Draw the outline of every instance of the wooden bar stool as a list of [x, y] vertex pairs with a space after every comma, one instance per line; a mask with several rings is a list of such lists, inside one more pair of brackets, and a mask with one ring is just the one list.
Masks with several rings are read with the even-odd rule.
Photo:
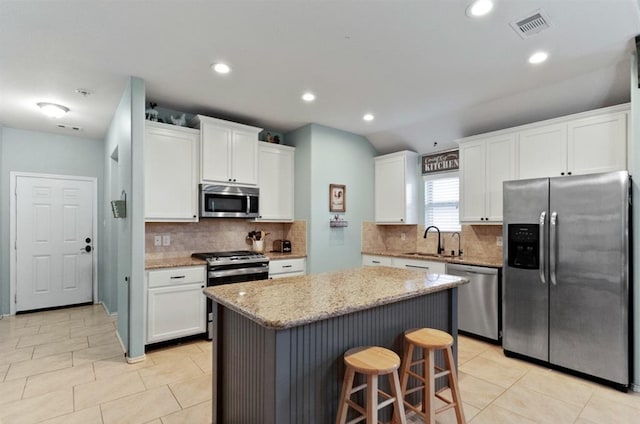
[[[465, 424], [465, 421], [452, 352], [453, 338], [449, 333], [435, 329], [423, 328], [408, 330], [405, 334], [405, 353], [401, 371], [403, 403], [408, 410], [412, 410], [422, 418], [425, 423], [435, 424], [435, 414], [454, 408], [458, 424]], [[452, 396], [451, 402], [439, 393], [447, 388], [447, 386], [435, 393], [435, 379], [448, 376], [449, 386]], [[443, 350], [446, 366], [445, 370], [436, 366], [434, 360], [436, 350]], [[406, 396], [422, 390], [422, 405], [415, 405], [406, 400]], [[423, 350], [423, 359], [413, 362], [413, 354], [415, 347]], [[421, 384], [411, 389], [407, 390], [408, 381], [410, 376], [418, 380]], [[435, 396], [448, 404], [441, 408], [435, 409]], [[422, 365], [423, 373], [421, 375], [413, 371], [411, 367]]]
[[[406, 424], [406, 420], [400, 387], [399, 377], [397, 371], [400, 365], [400, 357], [392, 351], [381, 347], [373, 346], [371, 347], [359, 347], [348, 350], [344, 355], [344, 360], [346, 367], [341, 396], [336, 420], [336, 424], [345, 424], [349, 407], [357, 411], [361, 415], [348, 423], [353, 424], [365, 420], [367, 424], [378, 423], [378, 410], [390, 404], [394, 404], [393, 423]], [[366, 388], [366, 409], [351, 400], [351, 395]], [[391, 395], [378, 388], [378, 379], [379, 375], [388, 375], [391, 391]], [[353, 384], [356, 372], [366, 375], [366, 383], [354, 388]], [[378, 395], [387, 399], [378, 404]]]

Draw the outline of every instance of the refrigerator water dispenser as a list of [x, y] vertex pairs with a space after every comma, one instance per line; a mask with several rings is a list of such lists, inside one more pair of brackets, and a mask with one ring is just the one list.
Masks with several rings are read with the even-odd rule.
[[508, 253], [507, 262], [510, 267], [526, 269], [539, 269], [539, 224], [508, 224]]

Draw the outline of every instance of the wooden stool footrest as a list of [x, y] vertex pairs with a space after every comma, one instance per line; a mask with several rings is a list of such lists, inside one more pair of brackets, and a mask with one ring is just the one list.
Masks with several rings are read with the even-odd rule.
[[351, 389], [351, 390], [349, 393], [349, 395], [353, 395], [353, 394], [365, 389], [366, 389], [367, 386], [366, 383], [365, 383]]

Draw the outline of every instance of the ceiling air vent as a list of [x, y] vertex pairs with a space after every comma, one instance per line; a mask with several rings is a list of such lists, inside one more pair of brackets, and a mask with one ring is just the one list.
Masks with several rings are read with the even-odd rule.
[[510, 25], [519, 36], [523, 39], [525, 39], [531, 36], [539, 33], [546, 29], [550, 28], [550, 22], [545, 12], [541, 8], [526, 17], [510, 23]]
[[82, 127], [75, 126], [66, 124], [60, 124], [62, 123], [58, 124], [57, 123], [57, 127], [63, 129], [65, 129], [73, 131], [78, 131], [76, 132], [82, 131]]

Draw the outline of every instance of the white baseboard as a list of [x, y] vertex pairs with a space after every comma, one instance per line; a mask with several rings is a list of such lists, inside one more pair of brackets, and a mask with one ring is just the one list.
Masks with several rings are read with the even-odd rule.
[[127, 363], [132, 364], [145, 361], [146, 360], [146, 356], [144, 353], [142, 356], [136, 357], [135, 358], [127, 357]]
[[109, 316], [117, 316], [118, 314], [117, 312], [111, 313], [105, 303], [101, 301], [97, 302], [102, 305], [102, 306], [105, 311], [105, 313]]
[[631, 391], [640, 393], [640, 384], [636, 384], [632, 383], [630, 386]]

